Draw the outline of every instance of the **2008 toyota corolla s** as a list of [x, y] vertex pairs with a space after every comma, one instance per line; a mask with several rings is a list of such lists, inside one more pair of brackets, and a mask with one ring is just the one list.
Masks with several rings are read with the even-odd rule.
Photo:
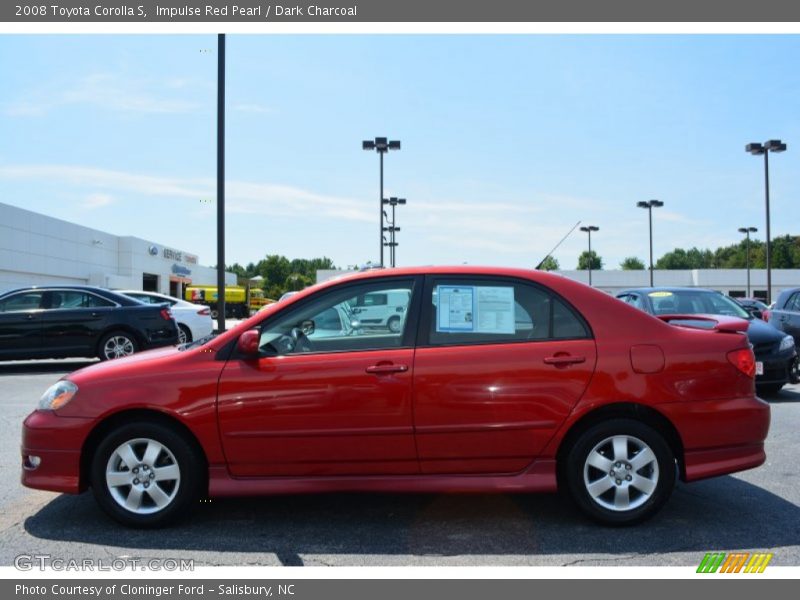
[[[202, 497], [344, 491], [446, 492], [567, 492], [587, 515], [607, 524], [630, 524], [651, 516], [667, 501], [677, 477], [690, 481], [756, 467], [764, 462], [770, 410], [754, 393], [754, 357], [744, 333], [747, 321], [719, 316], [706, 329], [673, 325], [624, 304], [606, 294], [560, 276], [530, 270], [460, 267], [430, 267], [372, 271], [310, 288], [214, 338], [173, 349], [152, 351], [79, 370], [50, 387], [23, 426], [22, 482], [29, 487], [75, 494], [91, 487], [101, 507], [120, 522], [135, 526], [160, 526], [183, 514]], [[390, 329], [382, 309], [400, 318]]]

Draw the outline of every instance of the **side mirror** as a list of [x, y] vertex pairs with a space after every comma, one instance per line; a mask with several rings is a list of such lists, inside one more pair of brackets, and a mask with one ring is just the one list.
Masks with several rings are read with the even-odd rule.
[[249, 329], [240, 336], [237, 342], [237, 349], [242, 355], [250, 357], [257, 355], [259, 351], [260, 331], [257, 329]]

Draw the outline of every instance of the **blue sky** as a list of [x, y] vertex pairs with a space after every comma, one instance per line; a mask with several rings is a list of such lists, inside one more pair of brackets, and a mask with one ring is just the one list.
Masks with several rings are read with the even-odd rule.
[[[489, 264], [533, 266], [578, 220], [601, 227], [592, 244], [611, 269], [625, 256], [647, 256], [647, 212], [634, 207], [638, 200], [661, 198], [667, 206], [654, 212], [655, 255], [676, 247], [713, 247], [738, 241], [737, 227], [753, 224], [763, 233], [763, 165], [744, 151], [744, 143], [781, 137], [790, 151], [772, 158], [773, 234], [797, 233], [800, 144], [800, 40], [797, 36], [535, 35], [239, 35], [228, 37], [227, 128], [228, 262], [246, 263], [274, 253], [295, 257], [330, 256], [340, 266], [377, 259], [378, 156], [361, 150], [361, 141], [382, 134], [402, 141], [403, 149], [386, 157], [386, 195], [406, 197], [409, 203], [399, 211], [398, 264]], [[216, 35], [78, 36], [3, 35], [0, 40], [0, 201], [122, 235], [135, 235], [198, 254], [203, 264], [215, 263], [215, 183]], [[574, 268], [587, 239], [577, 231], [555, 254], [563, 268]]]

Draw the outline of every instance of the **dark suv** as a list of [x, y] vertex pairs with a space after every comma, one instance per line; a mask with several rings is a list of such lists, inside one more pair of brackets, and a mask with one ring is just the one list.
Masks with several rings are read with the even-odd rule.
[[0, 360], [16, 360], [42, 358], [95, 357], [106, 360], [130, 355], [140, 350], [176, 344], [178, 339], [178, 331], [168, 305], [147, 305], [126, 296], [100, 288], [87, 286], [51, 286], [16, 289], [0, 295]]
[[[773, 307], [768, 314], [768, 322], [776, 328], [792, 336], [795, 342], [796, 347], [800, 347], [800, 288], [792, 288], [784, 291], [780, 293]], [[796, 360], [793, 366], [791, 375], [792, 383], [796, 383], [800, 382], [800, 370], [798, 366], [798, 360]]]
[[770, 394], [776, 393], [791, 379], [790, 374], [796, 363], [797, 356], [793, 339], [774, 327], [754, 317], [735, 301], [714, 290], [699, 288], [641, 288], [626, 290], [617, 294], [618, 298], [655, 316], [704, 314], [733, 316], [748, 320], [747, 336], [753, 348], [756, 360], [756, 383], [759, 393]]

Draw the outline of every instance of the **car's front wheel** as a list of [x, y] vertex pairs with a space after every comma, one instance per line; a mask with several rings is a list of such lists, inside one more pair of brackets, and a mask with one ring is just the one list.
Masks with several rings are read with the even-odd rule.
[[200, 493], [202, 463], [191, 443], [173, 429], [162, 424], [143, 421], [127, 424], [109, 433], [98, 445], [91, 462], [91, 484], [97, 502], [111, 517], [125, 525], [136, 527], [158, 527], [168, 524], [186, 513], [196, 502]]
[[606, 421], [593, 426], [581, 434], [567, 454], [564, 475], [570, 494], [582, 511], [595, 520], [608, 525], [629, 525], [648, 519], [660, 509], [669, 497], [675, 484], [676, 468], [673, 452], [663, 436], [654, 429], [636, 420], [620, 418]]

